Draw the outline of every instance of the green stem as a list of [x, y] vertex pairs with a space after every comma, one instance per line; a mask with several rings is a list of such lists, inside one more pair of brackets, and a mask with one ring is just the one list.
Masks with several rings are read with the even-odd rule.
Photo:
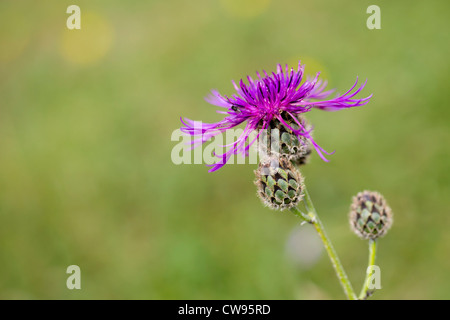
[[294, 214], [298, 216], [305, 222], [312, 223], [311, 218], [311, 217], [296, 207], [293, 208], [289, 210], [294, 213]]
[[319, 235], [322, 240], [329, 257], [335, 270], [339, 280], [349, 300], [356, 300], [357, 297], [347, 276], [343, 267], [331, 242], [325, 232], [324, 227], [318, 216], [308, 192], [305, 186], [304, 196], [305, 206], [308, 211], [308, 216], [310, 217], [310, 221], [314, 226]]
[[363, 287], [359, 296], [360, 301], [361, 300], [366, 299], [369, 291], [370, 278], [371, 274], [370, 269], [375, 263], [376, 253], [376, 240], [369, 239], [369, 258], [368, 267], [366, 273], [366, 277], [364, 282]]

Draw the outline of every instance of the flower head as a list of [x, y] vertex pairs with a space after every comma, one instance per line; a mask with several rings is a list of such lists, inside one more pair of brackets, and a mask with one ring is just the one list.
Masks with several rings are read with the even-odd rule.
[[[203, 123], [181, 118], [183, 125], [181, 129], [184, 133], [197, 137], [192, 142], [194, 148], [213, 137], [239, 125], [245, 123], [244, 131], [237, 140], [231, 144], [225, 153], [215, 155], [220, 159], [212, 165], [210, 171], [214, 171], [222, 167], [233, 154], [242, 154], [247, 157], [250, 146], [258, 140], [261, 130], [269, 129], [276, 123], [280, 123], [296, 136], [303, 145], [308, 140], [323, 160], [328, 161], [322, 153], [329, 154], [314, 141], [311, 135], [312, 128], [305, 126], [303, 122], [299, 121], [299, 115], [308, 112], [314, 108], [328, 111], [332, 111], [365, 105], [372, 96], [361, 99], [353, 98], [363, 89], [365, 83], [354, 91], [358, 81], [346, 92], [331, 99], [327, 99], [335, 90], [325, 90], [327, 82], [318, 79], [319, 73], [313, 78], [307, 77], [303, 84], [304, 66], [299, 62], [297, 70], [279, 65], [276, 72], [269, 74], [263, 71], [263, 75], [257, 72], [258, 79], [254, 80], [248, 75], [248, 85], [241, 79], [238, 85], [233, 81], [236, 92], [231, 97], [223, 96], [217, 91], [213, 90], [211, 95], [206, 98], [209, 103], [225, 109], [216, 112], [226, 115], [221, 121], [214, 123]], [[259, 130], [255, 138], [251, 139], [249, 137], [254, 130]]]

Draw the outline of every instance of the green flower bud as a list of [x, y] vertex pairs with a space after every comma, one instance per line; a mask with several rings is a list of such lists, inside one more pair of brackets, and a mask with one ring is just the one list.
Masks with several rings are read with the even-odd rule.
[[281, 210], [289, 209], [297, 205], [303, 199], [303, 178], [301, 174], [291, 163], [286, 157], [272, 156], [261, 159], [258, 169], [255, 171], [256, 179], [255, 183], [257, 187], [257, 192], [263, 203], [272, 209]]
[[349, 217], [351, 229], [362, 239], [375, 239], [384, 236], [392, 224], [392, 214], [391, 209], [387, 204], [382, 195], [377, 192], [369, 191], [364, 191], [357, 194], [353, 199], [353, 203], [352, 203]]

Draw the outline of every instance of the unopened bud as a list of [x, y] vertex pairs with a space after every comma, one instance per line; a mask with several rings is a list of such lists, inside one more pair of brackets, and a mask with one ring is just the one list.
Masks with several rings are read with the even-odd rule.
[[375, 239], [384, 236], [392, 224], [392, 214], [391, 209], [387, 204], [382, 195], [377, 192], [369, 191], [364, 191], [357, 194], [353, 199], [349, 216], [351, 229], [362, 239]]
[[264, 204], [272, 209], [283, 210], [292, 208], [298, 204], [303, 198], [303, 178], [301, 174], [291, 163], [286, 157], [280, 157], [272, 155], [272, 156], [262, 159], [257, 170], [255, 171], [256, 179], [255, 183], [257, 187], [258, 196], [259, 196]]

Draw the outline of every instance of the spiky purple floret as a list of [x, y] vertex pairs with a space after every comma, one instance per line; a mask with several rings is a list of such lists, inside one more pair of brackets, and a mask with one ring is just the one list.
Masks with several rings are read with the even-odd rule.
[[[183, 125], [181, 131], [197, 138], [192, 141], [193, 148], [217, 135], [246, 122], [244, 130], [240, 137], [233, 143], [225, 147], [230, 147], [226, 152], [217, 156], [219, 160], [211, 166], [210, 172], [220, 169], [229, 159], [234, 154], [242, 153], [246, 157], [250, 147], [258, 138], [261, 131], [250, 141], [249, 136], [255, 129], [267, 129], [272, 119], [277, 119], [282, 123], [299, 138], [303, 137], [309, 140], [324, 161], [328, 161], [323, 154], [331, 155], [315, 142], [308, 131], [298, 119], [297, 115], [307, 112], [314, 108], [330, 111], [334, 111], [346, 108], [361, 106], [367, 104], [372, 95], [362, 99], [353, 99], [363, 88], [366, 82], [354, 91], [358, 81], [358, 77], [355, 83], [347, 92], [332, 99], [325, 100], [334, 90], [324, 91], [328, 82], [318, 79], [319, 73], [312, 79], [308, 77], [301, 85], [305, 67], [299, 62], [297, 72], [292, 67], [289, 72], [287, 64], [284, 71], [280, 63], [277, 67], [277, 72], [270, 75], [263, 71], [264, 77], [257, 72], [258, 79], [254, 80], [247, 75], [248, 85], [241, 79], [238, 86], [233, 80], [232, 82], [237, 92], [230, 97], [221, 95], [217, 90], [213, 90], [205, 100], [211, 104], [226, 109], [226, 111], [220, 110], [216, 112], [226, 115], [223, 120], [216, 123], [203, 123], [181, 118]], [[285, 113], [298, 125], [299, 129], [295, 129], [286, 122], [280, 114]]]

